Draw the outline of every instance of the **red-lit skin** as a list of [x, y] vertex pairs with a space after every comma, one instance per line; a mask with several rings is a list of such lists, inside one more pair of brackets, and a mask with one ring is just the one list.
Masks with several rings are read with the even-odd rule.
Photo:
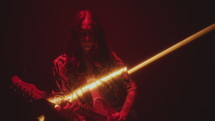
[[111, 115], [111, 119], [113, 119], [117, 121], [125, 121], [126, 120], [129, 113], [133, 104], [135, 96], [136, 96], [136, 91], [134, 90], [132, 91], [130, 91], [127, 96], [122, 109], [120, 112], [115, 113]]
[[84, 54], [90, 53], [88, 52], [93, 48], [97, 46], [97, 42], [95, 42], [95, 31], [93, 30], [92, 23], [92, 19], [91, 21], [90, 16], [88, 12], [86, 12], [86, 14], [85, 18], [82, 22], [81, 31], [80, 29], [81, 37], [80, 35], [81, 46], [83, 50]]
[[91, 30], [89, 26], [88, 28], [84, 28], [80, 31], [81, 35], [80, 39], [81, 43], [81, 46], [83, 50], [84, 54], [88, 54], [90, 51], [91, 50], [97, 46], [97, 42], [94, 41], [94, 35], [91, 35], [94, 33], [92, 29]]

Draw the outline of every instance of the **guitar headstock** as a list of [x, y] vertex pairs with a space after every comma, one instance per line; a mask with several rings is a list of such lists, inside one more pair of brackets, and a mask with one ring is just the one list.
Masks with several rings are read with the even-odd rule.
[[12, 84], [11, 88], [16, 92], [20, 94], [26, 98], [31, 100], [29, 101], [35, 100], [42, 99], [40, 98], [45, 98], [46, 93], [45, 92], [38, 89], [36, 87], [34, 84], [32, 84], [22, 81], [18, 76], [15, 76], [11, 77]]

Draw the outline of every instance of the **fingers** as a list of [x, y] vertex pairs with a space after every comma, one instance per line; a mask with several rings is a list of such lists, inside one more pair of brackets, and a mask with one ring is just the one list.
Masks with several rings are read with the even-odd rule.
[[69, 109], [70, 105], [71, 104], [67, 103], [63, 106], [63, 109]]
[[126, 117], [120, 115], [117, 121], [125, 121], [126, 119]]
[[74, 101], [76, 102], [70, 103], [66, 102], [61, 105], [61, 108], [65, 110], [68, 110], [73, 111], [78, 109], [79, 107], [79, 106], [78, 102]]
[[113, 120], [117, 120], [120, 116], [119, 112], [112, 114], [110, 118]]
[[110, 118], [111, 120], [118, 121], [125, 121], [126, 119], [126, 117], [118, 112], [113, 114], [112, 114]]

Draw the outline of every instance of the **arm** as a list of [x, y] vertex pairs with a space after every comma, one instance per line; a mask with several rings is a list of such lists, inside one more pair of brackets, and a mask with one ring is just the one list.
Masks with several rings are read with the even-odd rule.
[[[116, 121], [121, 121], [126, 119], [131, 110], [135, 100], [137, 87], [135, 81], [131, 80], [127, 72], [124, 73], [123, 73], [121, 78], [124, 79], [123, 85], [126, 89], [127, 90], [127, 94], [124, 104], [123, 102], [123, 106], [120, 112], [116, 113], [111, 116], [114, 119], [119, 119]], [[122, 67], [126, 66], [125, 65], [119, 57], [113, 52], [112, 53], [117, 63], [115, 64]]]
[[67, 62], [66, 55], [64, 54], [62, 55], [61, 55], [54, 60], [53, 62], [53, 66], [52, 68], [54, 80], [56, 84], [57, 88], [56, 91], [62, 93], [65, 91], [69, 91], [67, 90], [68, 88], [68, 83], [67, 85], [68, 76], [66, 74], [66, 66]]
[[137, 87], [135, 81], [134, 81], [131, 79], [130, 78], [127, 72], [123, 74], [125, 75], [124, 76], [125, 80], [129, 80], [126, 85], [127, 91], [128, 92], [124, 103], [122, 108], [120, 112], [120, 115], [123, 119], [123, 117], [126, 118], [130, 112], [135, 100]]
[[128, 92], [124, 103], [122, 108], [121, 111], [116, 113], [111, 116], [112, 118], [112, 119], [116, 120], [117, 118], [117, 121], [122, 121], [126, 120], [132, 108], [135, 101], [136, 94], [136, 90], [137, 88], [135, 82], [132, 80], [130, 80]]
[[134, 82], [131, 78], [130, 80], [129, 76], [127, 72], [125, 73], [124, 73], [122, 78], [124, 78], [124, 82], [123, 84], [127, 90], [127, 95], [123, 104], [121, 111], [112, 115], [112, 118], [116, 120], [117, 118], [117, 121], [121, 121], [126, 120], [132, 108], [135, 101], [137, 87], [135, 81]]
[[121, 111], [120, 112], [120, 116], [118, 120], [123, 120], [127, 117], [131, 110], [132, 106], [133, 106], [136, 95], [136, 90], [132, 90], [128, 92], [127, 96]]

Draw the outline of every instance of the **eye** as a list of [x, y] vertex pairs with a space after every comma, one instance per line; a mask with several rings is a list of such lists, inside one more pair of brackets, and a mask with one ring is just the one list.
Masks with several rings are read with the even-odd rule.
[[79, 31], [80, 35], [94, 35], [96, 33], [95, 30], [86, 30], [82, 29], [80, 30]]
[[81, 30], [79, 31], [81, 35], [84, 35], [86, 32], [87, 31]]
[[89, 30], [89, 34], [91, 34], [91, 35], [96, 33], [94, 32], [96, 31], [91, 30], [90, 32]]

